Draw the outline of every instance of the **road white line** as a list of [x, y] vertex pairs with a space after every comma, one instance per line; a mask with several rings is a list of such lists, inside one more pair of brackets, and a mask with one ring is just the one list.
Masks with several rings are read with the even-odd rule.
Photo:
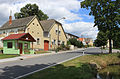
[[36, 70], [32, 72], [19, 76], [13, 79], [18, 79], [32, 74], [36, 72], [38, 72], [42, 70], [46, 69], [59, 64], [63, 63], [76, 58], [81, 56], [83, 55], [79, 55], [68, 59], [61, 62], [59, 62], [55, 64], [45, 67], [41, 69]]

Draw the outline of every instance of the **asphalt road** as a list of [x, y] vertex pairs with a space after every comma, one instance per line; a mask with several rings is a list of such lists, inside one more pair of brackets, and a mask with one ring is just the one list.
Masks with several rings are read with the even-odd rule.
[[[82, 55], [82, 50], [79, 50], [79, 51], [64, 53], [51, 55], [36, 57], [28, 59], [23, 60], [19, 60], [10, 62], [0, 63], [0, 79], [13, 79], [22, 75], [35, 71], [39, 69], [41, 69], [48, 66], [53, 65], [59, 62], [61, 62], [76, 56], [81, 55]], [[94, 53], [94, 54], [99, 53], [100, 53], [100, 52], [99, 48], [89, 48], [85, 50], [85, 53], [89, 54]]]

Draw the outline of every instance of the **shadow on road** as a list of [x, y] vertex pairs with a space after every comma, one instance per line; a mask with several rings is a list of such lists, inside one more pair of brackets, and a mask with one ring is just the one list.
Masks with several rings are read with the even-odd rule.
[[19, 76], [29, 73], [42, 68], [46, 67], [50, 65], [57, 64], [55, 63], [52, 63], [48, 64], [41, 64], [29, 65], [23, 66], [15, 65], [17, 66], [8, 67], [8, 66], [2, 69], [1, 68], [0, 75], [0, 79], [13, 79]]

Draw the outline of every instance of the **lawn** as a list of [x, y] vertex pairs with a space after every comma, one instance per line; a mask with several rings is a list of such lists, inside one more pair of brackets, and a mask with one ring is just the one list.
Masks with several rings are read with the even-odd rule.
[[35, 73], [31, 75], [27, 76], [23, 78], [20, 79], [57, 79], [55, 78], [60, 79], [93, 79], [96, 75], [97, 71], [96, 68], [91, 66], [90, 63], [93, 62], [100, 66], [100, 67], [104, 67], [110, 64], [116, 63], [120, 63], [120, 54], [101, 54], [97, 55], [88, 55], [82, 56], [77, 58], [61, 64], [57, 65], [41, 71]]
[[21, 55], [12, 55], [0, 54], [0, 59], [11, 58], [16, 57]]
[[35, 51], [36, 54], [39, 54], [50, 53], [49, 51], [44, 51], [40, 50], [42, 51]]

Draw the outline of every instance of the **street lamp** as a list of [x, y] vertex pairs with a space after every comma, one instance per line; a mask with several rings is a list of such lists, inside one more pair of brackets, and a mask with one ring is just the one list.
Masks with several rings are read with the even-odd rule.
[[[58, 41], [58, 47], [59, 45], [59, 32], [60, 34], [59, 29], [59, 23], [58, 25], [58, 39], [57, 43]], [[59, 19], [57, 20], [59, 21], [67, 18], [63, 17]]]

